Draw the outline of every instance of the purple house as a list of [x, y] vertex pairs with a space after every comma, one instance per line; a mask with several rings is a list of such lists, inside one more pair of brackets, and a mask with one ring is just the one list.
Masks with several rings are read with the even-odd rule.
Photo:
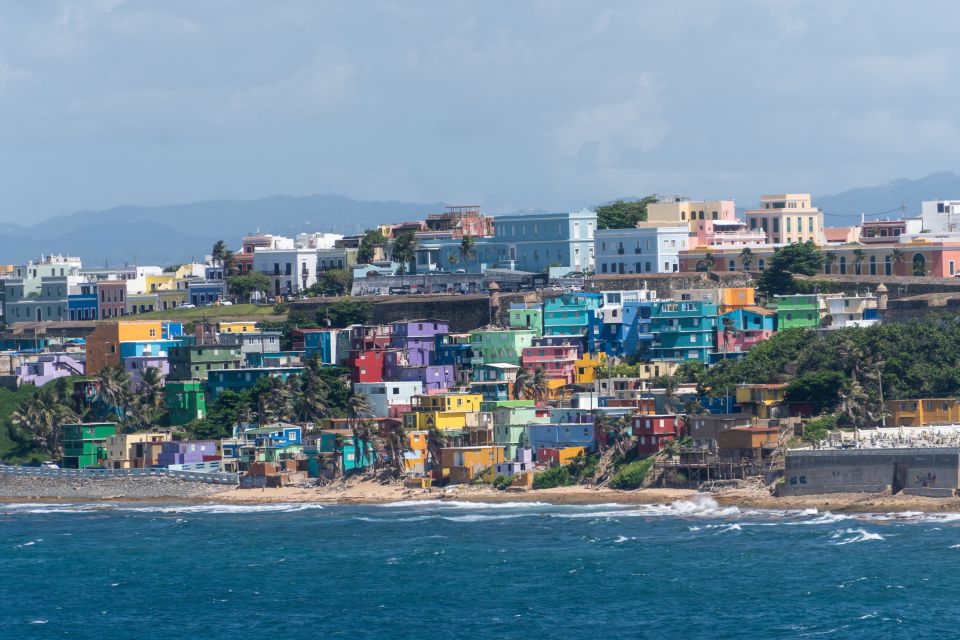
[[38, 387], [58, 378], [69, 376], [82, 376], [85, 372], [85, 362], [66, 354], [45, 354], [39, 356], [37, 360], [25, 363], [15, 368], [20, 384], [33, 384]]
[[146, 355], [148, 356], [136, 356], [126, 357], [122, 359], [124, 368], [129, 374], [131, 378], [131, 386], [135, 391], [140, 389], [140, 383], [144, 372], [150, 368], [155, 368], [159, 370], [161, 375], [164, 380], [169, 372], [169, 363], [167, 357], [155, 356]]
[[161, 451], [158, 457], [158, 466], [167, 467], [171, 465], [203, 462], [205, 456], [217, 456], [217, 445], [215, 441], [182, 441], [180, 442], [165, 442], [161, 444]]
[[410, 366], [423, 366], [435, 364], [434, 354], [436, 342], [436, 336], [449, 333], [449, 323], [445, 321], [433, 320], [415, 320], [411, 321], [396, 322], [392, 324], [391, 347], [395, 349], [406, 351]]
[[437, 390], [449, 389], [455, 386], [455, 373], [453, 365], [431, 365], [433, 366], [407, 367], [400, 369], [398, 380], [405, 381], [418, 381], [422, 383], [424, 393]]

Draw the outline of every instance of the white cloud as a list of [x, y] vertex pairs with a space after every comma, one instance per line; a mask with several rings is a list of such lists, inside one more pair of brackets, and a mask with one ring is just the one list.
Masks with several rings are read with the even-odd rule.
[[638, 78], [632, 95], [626, 99], [582, 108], [554, 129], [554, 139], [559, 151], [569, 158], [577, 158], [580, 165], [589, 170], [616, 166], [626, 153], [638, 151], [646, 152], [657, 149], [672, 129], [663, 114], [664, 110], [658, 87], [647, 73]]
[[356, 68], [338, 49], [326, 48], [315, 53], [312, 59], [292, 72], [273, 81], [251, 86], [234, 93], [229, 102], [229, 109], [235, 113], [310, 113], [339, 104], [346, 100], [350, 93], [352, 81], [356, 75]]

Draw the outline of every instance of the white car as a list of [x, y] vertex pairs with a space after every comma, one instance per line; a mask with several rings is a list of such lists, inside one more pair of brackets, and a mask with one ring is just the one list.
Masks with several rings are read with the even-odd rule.
[[219, 303], [223, 306], [232, 306], [234, 302], [230, 301], [222, 301]]
[[60, 467], [55, 463], [51, 461], [45, 461], [41, 463], [40, 467], [44, 469], [59, 469]]
[[188, 303], [184, 304], [183, 304], [178, 308], [183, 309], [192, 309], [196, 308], [196, 306], [192, 304]]

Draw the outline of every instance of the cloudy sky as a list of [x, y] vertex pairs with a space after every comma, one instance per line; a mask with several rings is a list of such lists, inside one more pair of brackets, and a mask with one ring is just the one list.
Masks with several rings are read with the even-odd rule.
[[574, 209], [619, 197], [679, 193], [704, 198], [734, 197], [748, 205], [760, 192], [807, 191], [821, 194], [956, 168], [955, 151], [960, 145], [957, 27], [960, 4], [949, 2], [814, 1], [724, 2], [441, 1], [193, 0], [52, 1], [5, 3], [0, 8], [0, 220], [26, 222], [69, 211], [126, 204], [164, 204], [206, 199], [337, 193], [360, 199], [479, 203], [494, 212], [528, 208]]

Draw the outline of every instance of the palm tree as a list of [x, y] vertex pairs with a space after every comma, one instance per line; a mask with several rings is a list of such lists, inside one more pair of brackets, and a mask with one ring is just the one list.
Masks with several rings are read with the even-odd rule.
[[740, 254], [740, 260], [744, 271], [749, 271], [753, 261], [753, 253], [750, 247], [744, 247]]
[[721, 316], [722, 328], [723, 349], [726, 354], [729, 348], [729, 337], [735, 337], [737, 330], [735, 321], [728, 315]]
[[59, 403], [54, 392], [41, 389], [31, 398], [24, 400], [10, 416], [10, 420], [16, 428], [15, 434], [18, 438], [32, 443], [54, 459], [59, 459], [62, 455], [62, 428], [64, 424], [78, 421], [79, 417], [68, 405]]
[[520, 369], [513, 384], [513, 396], [515, 400], [519, 400], [529, 395], [532, 379], [530, 371], [526, 369]]
[[676, 377], [672, 375], [665, 376], [664, 393], [664, 403], [667, 410], [674, 414], [678, 413], [678, 409], [681, 405], [680, 401], [676, 394], [678, 387], [678, 381]]
[[541, 402], [545, 399], [549, 389], [548, 384], [549, 378], [545, 370], [541, 367], [536, 369], [531, 379], [530, 388], [534, 397], [537, 402]]
[[317, 358], [312, 358], [305, 367], [302, 375], [296, 378], [297, 384], [292, 393], [292, 412], [297, 421], [316, 423], [329, 416], [328, 395], [329, 391], [327, 385], [317, 372], [317, 368], [320, 366]]
[[399, 264], [398, 272], [402, 274], [407, 272], [407, 268], [415, 261], [417, 243], [415, 235], [412, 231], [404, 231], [397, 234], [394, 239], [392, 245], [392, 259]]
[[434, 427], [430, 429], [428, 433], [427, 446], [430, 459], [430, 465], [431, 469], [439, 469], [442, 463], [441, 458], [441, 450], [449, 446], [450, 442], [449, 436], [444, 434]]
[[838, 259], [838, 255], [831, 251], [824, 254], [825, 273], [829, 274], [832, 273], [832, 266], [837, 263]]
[[292, 413], [290, 391], [287, 385], [280, 378], [270, 377], [267, 381], [265, 389], [259, 393], [257, 400], [257, 407], [258, 421], [260, 426], [283, 420]]
[[373, 410], [366, 395], [362, 394], [353, 394], [349, 399], [346, 407], [348, 420], [351, 429], [357, 465], [362, 467], [366, 466], [367, 449], [373, 445], [374, 435], [371, 420], [374, 414]]
[[130, 387], [131, 380], [128, 372], [118, 367], [104, 367], [98, 374], [96, 380], [99, 386], [97, 403], [99, 407], [101, 415], [114, 414], [118, 421], [124, 421], [127, 413], [133, 403], [133, 397]]
[[163, 408], [164, 404], [163, 379], [161, 371], [155, 367], [147, 367], [141, 376], [139, 393], [141, 400], [146, 407], [155, 411]]
[[704, 261], [707, 271], [713, 271], [716, 264], [716, 259], [712, 252], [708, 251], [704, 256]]
[[477, 255], [476, 248], [476, 243], [474, 238], [470, 236], [464, 236], [459, 247], [459, 253], [461, 261], [463, 262], [464, 268], [466, 270], [469, 261], [475, 259]]
[[211, 256], [213, 263], [222, 266], [224, 265], [225, 257], [228, 250], [226, 244], [223, 240], [218, 240], [213, 246]]
[[898, 248], [894, 248], [891, 252], [889, 256], [893, 265], [902, 264], [905, 262], [905, 256], [904, 251]]
[[451, 253], [448, 257], [449, 270], [452, 272], [454, 271], [454, 266], [457, 264], [458, 260], [457, 256]]
[[861, 266], [865, 259], [865, 253], [863, 249], [858, 248], [853, 250], [852, 254], [853, 256], [853, 262], [855, 270], [855, 275], [861, 275]]

